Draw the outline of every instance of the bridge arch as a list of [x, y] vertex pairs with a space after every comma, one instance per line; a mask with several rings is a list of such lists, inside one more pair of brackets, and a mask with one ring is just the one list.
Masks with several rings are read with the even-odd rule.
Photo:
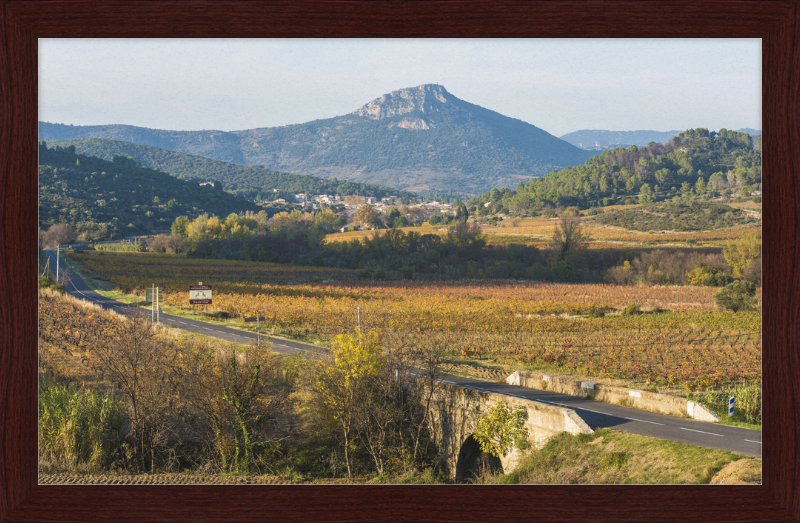
[[496, 471], [513, 471], [522, 455], [516, 447], [495, 459], [486, 458], [474, 436], [478, 418], [499, 401], [511, 406], [520, 406], [526, 409], [528, 415], [525, 424], [529, 442], [533, 448], [541, 448], [549, 438], [563, 431], [574, 434], [594, 432], [573, 410], [522, 398], [463, 387], [454, 384], [442, 383], [437, 386], [431, 397], [431, 408], [428, 414], [428, 427], [433, 441], [438, 448], [441, 461], [450, 478], [458, 482], [470, 481], [484, 467], [495, 467]]
[[462, 444], [458, 454], [458, 458], [456, 464], [455, 479], [456, 483], [469, 483], [486, 472], [493, 474], [504, 472], [502, 463], [500, 458], [485, 452], [481, 448], [479, 443], [471, 434]]

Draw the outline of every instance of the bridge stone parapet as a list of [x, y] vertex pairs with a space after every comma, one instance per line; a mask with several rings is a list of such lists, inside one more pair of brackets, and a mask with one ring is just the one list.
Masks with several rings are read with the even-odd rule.
[[574, 396], [578, 396], [653, 412], [683, 417], [688, 417], [699, 421], [716, 422], [720, 420], [717, 416], [702, 404], [679, 397], [580, 380], [572, 378], [525, 371], [516, 371], [505, 380], [508, 384]]
[[520, 406], [526, 409], [527, 417], [525, 424], [531, 446], [539, 449], [552, 437], [564, 431], [574, 434], [594, 432], [573, 410], [539, 402], [486, 391], [481, 391], [448, 384], [440, 384], [434, 394], [428, 420], [432, 437], [439, 449], [441, 459], [452, 479], [462, 483], [479, 472], [481, 461], [497, 471], [501, 468], [506, 474], [515, 468], [522, 454], [515, 448], [496, 459], [492, 456], [483, 455], [477, 442], [473, 437], [479, 416], [488, 412], [491, 407], [500, 402], [512, 407]]

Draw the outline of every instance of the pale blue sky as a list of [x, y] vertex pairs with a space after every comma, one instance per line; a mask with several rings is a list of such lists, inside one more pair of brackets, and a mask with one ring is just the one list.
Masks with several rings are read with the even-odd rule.
[[697, 127], [737, 129], [747, 127], [761, 129], [761, 41], [757, 39], [687, 40], [541, 40], [537, 39], [483, 40], [400, 39], [358, 40], [227, 40], [39, 39], [39, 120], [78, 125], [124, 124], [171, 130], [236, 130], [286, 125], [343, 115], [390, 91], [427, 83], [439, 83], [456, 97], [532, 124], [558, 136], [581, 129], [644, 130], [664, 131]]

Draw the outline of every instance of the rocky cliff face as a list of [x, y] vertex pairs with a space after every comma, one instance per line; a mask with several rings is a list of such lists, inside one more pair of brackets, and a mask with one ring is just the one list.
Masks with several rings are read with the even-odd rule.
[[[432, 113], [438, 111], [438, 105], [448, 103], [448, 97], [452, 98], [443, 86], [434, 84], [424, 84], [413, 88], [407, 88], [394, 91], [369, 102], [351, 114], [359, 116], [365, 116], [374, 120], [378, 120], [417, 111], [424, 113]], [[420, 127], [410, 127], [416, 129]]]

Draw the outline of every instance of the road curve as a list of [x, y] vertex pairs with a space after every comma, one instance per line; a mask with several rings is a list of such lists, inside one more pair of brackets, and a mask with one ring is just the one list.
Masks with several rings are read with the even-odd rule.
[[[459, 376], [447, 375], [444, 382], [472, 389], [497, 393], [573, 409], [592, 429], [608, 428], [634, 434], [660, 438], [715, 449], [727, 450], [755, 457], [761, 458], [761, 431], [680, 418], [562, 394]], [[251, 343], [256, 341], [256, 334], [214, 324], [161, 313], [160, 322], [168, 326], [238, 343]], [[122, 312], [129, 305], [103, 296], [92, 290], [79, 275], [65, 267], [71, 279], [67, 291], [70, 295]], [[269, 342], [272, 350], [291, 355], [327, 350], [312, 345], [261, 335], [262, 343]], [[55, 267], [55, 252], [45, 251]]]

